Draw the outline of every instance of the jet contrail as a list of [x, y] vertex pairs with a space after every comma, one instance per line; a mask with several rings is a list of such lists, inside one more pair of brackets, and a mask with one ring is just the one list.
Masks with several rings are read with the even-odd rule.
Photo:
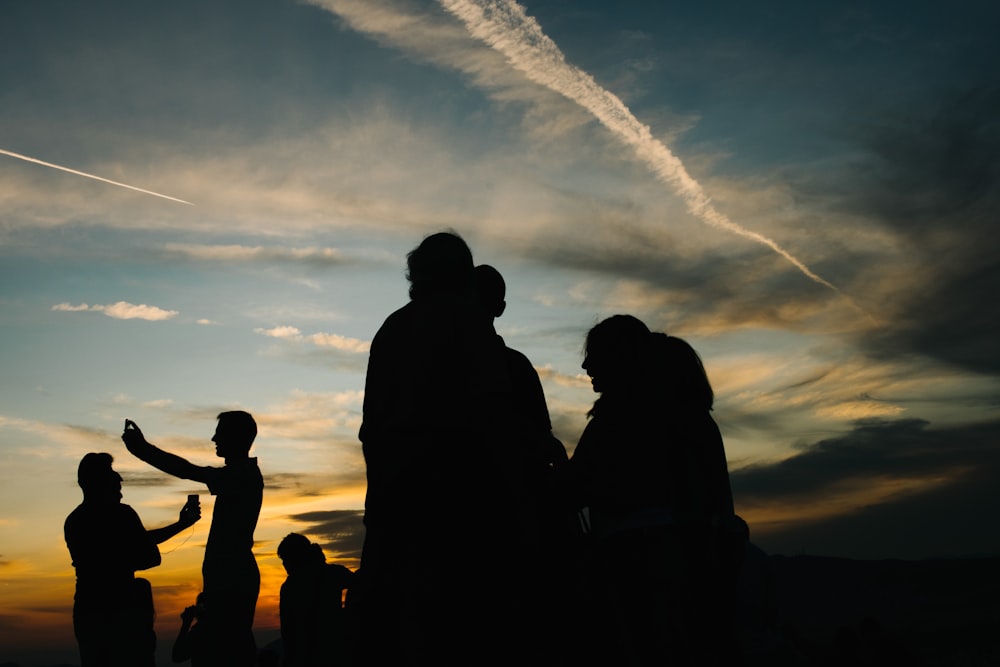
[[567, 63], [560, 49], [543, 31], [535, 19], [526, 15], [524, 8], [511, 0], [439, 0], [440, 4], [464, 23], [469, 33], [506, 57], [507, 61], [533, 81], [572, 100], [595, 116], [605, 127], [634, 148], [639, 157], [651, 167], [653, 171], [683, 199], [689, 212], [708, 224], [728, 231], [769, 247], [792, 264], [810, 279], [839, 293], [838, 288], [818, 275], [775, 241], [759, 233], [742, 227], [715, 209], [700, 184], [689, 175], [683, 164], [667, 146], [653, 136], [649, 127], [641, 123], [618, 97], [601, 87], [590, 75]]
[[2, 149], [0, 149], [0, 153], [5, 155], [70, 173], [101, 181], [107, 183], [169, 200], [188, 205], [194, 205], [187, 201], [115, 181], [62, 166], [50, 163], [34, 158]]

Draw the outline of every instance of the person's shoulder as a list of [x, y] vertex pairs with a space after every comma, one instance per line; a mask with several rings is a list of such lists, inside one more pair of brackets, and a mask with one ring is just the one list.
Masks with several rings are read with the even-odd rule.
[[247, 457], [227, 462], [223, 467], [206, 467], [205, 470], [209, 475], [217, 479], [237, 479], [254, 478], [262, 476], [257, 457]]
[[401, 326], [417, 317], [419, 309], [415, 301], [411, 301], [394, 311], [386, 317], [378, 333], [382, 333], [387, 330], [392, 332], [396, 327]]
[[88, 512], [87, 508], [84, 504], [80, 504], [69, 513], [64, 522], [64, 529], [69, 529], [84, 520]]
[[412, 301], [393, 312], [385, 319], [373, 338], [373, 346], [378, 346], [382, 341], [390, 340], [403, 335], [413, 327], [413, 322], [417, 319], [418, 313], [414, 302]]
[[518, 350], [505, 345], [505, 348], [509, 363], [514, 367], [525, 371], [530, 369], [532, 373], [537, 373], [534, 368], [528, 357]]

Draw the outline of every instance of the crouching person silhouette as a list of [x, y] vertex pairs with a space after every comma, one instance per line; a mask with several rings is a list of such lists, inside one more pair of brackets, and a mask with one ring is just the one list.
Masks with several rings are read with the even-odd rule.
[[354, 573], [344, 566], [327, 562], [321, 546], [298, 533], [289, 533], [279, 544], [277, 552], [288, 575], [280, 590], [280, 620], [284, 654], [284, 667], [343, 667], [353, 664], [345, 609], [342, 602], [344, 591], [352, 586]]
[[76, 572], [76, 588], [73, 611], [74, 631], [78, 644], [82, 667], [147, 667], [155, 664], [154, 655], [156, 640], [153, 627], [154, 613], [151, 588], [147, 580], [135, 577], [135, 571], [149, 569], [161, 563], [158, 545], [200, 520], [201, 512], [197, 503], [186, 503], [176, 523], [155, 530], [145, 530], [137, 513], [130, 506], [120, 502], [122, 477], [112, 468], [113, 456], [107, 453], [87, 453], [78, 466], [78, 481], [85, 499], [67, 518], [64, 525], [64, 535]]
[[223, 467], [198, 466], [148, 443], [137, 425], [126, 419], [122, 440], [131, 453], [162, 471], [177, 477], [204, 483], [216, 498], [202, 569], [204, 594], [208, 602], [205, 617], [205, 652], [202, 664], [230, 667], [252, 666], [256, 659], [256, 647], [252, 629], [260, 582], [260, 574], [253, 552], [253, 536], [262, 503], [263, 479], [255, 458], [248, 456], [258, 428], [252, 416], [245, 411], [231, 411], [218, 414], [218, 423], [213, 439], [217, 456], [226, 460]]

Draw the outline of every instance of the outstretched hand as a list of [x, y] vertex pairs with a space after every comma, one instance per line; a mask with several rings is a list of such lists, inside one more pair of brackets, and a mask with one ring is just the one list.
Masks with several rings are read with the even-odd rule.
[[121, 438], [127, 448], [131, 453], [136, 454], [136, 449], [148, 444], [146, 441], [142, 432], [134, 421], [126, 419], [124, 429]]

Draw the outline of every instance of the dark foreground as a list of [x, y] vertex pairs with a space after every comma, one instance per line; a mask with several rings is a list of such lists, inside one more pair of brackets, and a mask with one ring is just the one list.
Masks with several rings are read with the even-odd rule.
[[[744, 636], [751, 665], [923, 665], [972, 666], [1000, 665], [1000, 642], [995, 638], [1000, 625], [1000, 557], [914, 561], [889, 560], [867, 561], [809, 556], [762, 556], [765, 565], [756, 571], [773, 582], [774, 600], [743, 607], [744, 620], [749, 630]], [[750, 618], [766, 618], [773, 613], [773, 631]]]
[[[1000, 641], [996, 638], [1000, 625], [1000, 557], [912, 561], [892, 560], [868, 561], [812, 556], [768, 556], [758, 551], [746, 573], [740, 616], [748, 665], [755, 667], [896, 665], [917, 666], [977, 667], [1000, 665]], [[8, 663], [0, 646], [0, 667], [39, 667], [35, 662]], [[159, 664], [172, 664], [161, 658]]]

